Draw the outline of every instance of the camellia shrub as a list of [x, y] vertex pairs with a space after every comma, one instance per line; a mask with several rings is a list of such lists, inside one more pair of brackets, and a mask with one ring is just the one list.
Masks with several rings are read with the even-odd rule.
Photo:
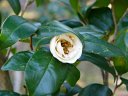
[[[15, 15], [11, 15], [6, 18], [2, 23], [1, 19], [0, 48], [1, 53], [8, 48], [6, 52], [10, 52], [12, 48], [11, 46], [18, 42], [27, 42], [30, 46], [30, 50], [22, 51], [15, 53], [11, 58], [7, 58], [6, 62], [4, 64], [1, 68], [1, 70], [6, 71], [12, 70], [15, 71], [23, 71], [25, 75], [26, 90], [29, 90], [24, 94], [20, 94], [13, 92], [10, 90], [0, 90], [0, 96], [54, 96], [72, 96], [76, 95], [81, 96], [112, 96], [116, 93], [118, 88], [124, 84], [127, 88], [128, 84], [128, 80], [122, 76], [124, 74], [128, 72], [128, 12], [127, 8], [128, 2], [127, 0], [97, 0], [89, 5], [83, 4], [81, 3], [87, 1], [73, 0], [65, 0], [68, 2], [61, 0], [61, 2], [64, 2], [70, 6], [74, 11], [79, 20], [74, 20], [70, 19], [58, 21], [56, 20], [44, 22], [44, 23], [40, 22], [36, 23], [36, 21], [27, 20], [23, 16], [28, 6], [32, 4], [32, 3], [36, 3], [38, 8], [45, 0], [28, 0], [26, 3], [25, 8], [21, 11], [21, 8], [19, 0], [8, 0], [8, 2], [14, 11]], [[101, 68], [102, 72], [103, 80], [103, 84], [94, 83], [86, 86], [83, 88], [76, 84], [80, 77], [80, 72], [76, 66], [82, 61], [88, 61]], [[115, 83], [114, 89], [110, 88], [108, 80], [108, 74], [111, 74], [113, 77], [113, 83]], [[117, 81], [121, 80], [120, 83]], [[19, 15], [20, 12], [22, 13]]]

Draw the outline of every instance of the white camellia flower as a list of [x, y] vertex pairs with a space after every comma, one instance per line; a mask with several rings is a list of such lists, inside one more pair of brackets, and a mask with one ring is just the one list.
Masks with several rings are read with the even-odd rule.
[[82, 48], [83, 48], [82, 44], [80, 40], [77, 36], [72, 33], [66, 33], [53, 37], [50, 43], [50, 50], [54, 57], [58, 59], [60, 61], [64, 63], [75, 63], [77, 59], [79, 59], [82, 53]]

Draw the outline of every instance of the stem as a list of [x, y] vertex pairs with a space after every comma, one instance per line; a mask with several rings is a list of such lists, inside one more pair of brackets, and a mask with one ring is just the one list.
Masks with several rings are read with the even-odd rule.
[[102, 76], [103, 80], [103, 84], [107, 86], [109, 85], [108, 80], [108, 76], [109, 76], [108, 72], [105, 71], [101, 69]]
[[32, 40], [33, 34], [30, 36], [30, 48], [33, 52], [33, 44]]
[[122, 81], [118, 86], [119, 75], [118, 77], [117, 75], [116, 80], [116, 84], [113, 92], [113, 96], [114, 96], [114, 95], [116, 91], [123, 83]]
[[[30, 5], [35, 1], [33, 0], [31, 1], [27, 0], [25, 4], [24, 9], [23, 9], [21, 14], [22, 18], [23, 16], [29, 5]], [[33, 50], [32, 38], [33, 36], [32, 34], [30, 37], [30, 49]]]
[[34, 1], [35, 0], [29, 1], [27, 0], [23, 9], [21, 14], [22, 18], [29, 5], [31, 5]]
[[111, 0], [112, 9], [112, 13], [114, 24], [114, 28], [115, 26], [113, 37], [112, 42], [114, 42], [118, 31], [117, 21], [116, 20], [115, 11], [114, 0]]
[[11, 52], [11, 47], [8, 48], [10, 49], [8, 49], [6, 54], [6, 58], [8, 58]]
[[28, 95], [28, 90], [26, 86], [27, 85], [22, 86], [25, 88], [25, 95]]
[[87, 22], [82, 15], [82, 14], [79, 13], [81, 12], [77, 12], [77, 14], [79, 18], [84, 24], [85, 25], [89, 24]]

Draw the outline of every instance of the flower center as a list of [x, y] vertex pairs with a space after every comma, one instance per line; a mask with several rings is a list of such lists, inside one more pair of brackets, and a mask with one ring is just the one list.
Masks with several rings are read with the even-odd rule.
[[61, 41], [60, 39], [61, 45], [63, 48], [65, 54], [68, 54], [69, 52], [68, 48], [70, 47], [74, 47], [73, 46], [69, 41], [62, 39]]

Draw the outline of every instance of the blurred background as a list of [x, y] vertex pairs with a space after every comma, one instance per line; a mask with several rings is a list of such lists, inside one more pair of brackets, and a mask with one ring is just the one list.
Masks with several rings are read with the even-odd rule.
[[[29, 6], [28, 7], [24, 15], [24, 18], [26, 18], [29, 20], [39, 22], [45, 23], [46, 22], [54, 20], [63, 20], [67, 19], [78, 20], [78, 19], [75, 14], [75, 13], [72, 9], [68, 1], [69, 0], [44, 0], [42, 6], [36, 7], [36, 5], [37, 4], [33, 3]], [[78, 82], [78, 86], [79, 85], [82, 87], [84, 87], [89, 84], [94, 83], [101, 83], [102, 85], [102, 77], [100, 69], [91, 63], [89, 62], [81, 62], [77, 67], [80, 71], [81, 75], [79, 76], [81, 76]], [[7, 75], [2, 75], [3, 73], [4, 72], [0, 71], [0, 90], [11, 89], [11, 87], [12, 87], [14, 91], [20, 93], [24, 93], [25, 91], [24, 85], [25, 85], [24, 79], [23, 72], [16, 72], [10, 71], [8, 76], [6, 73], [5, 74]], [[13, 11], [7, 1], [8, 0], [0, 0], [0, 11], [2, 14], [2, 21], [4, 21], [9, 15], [13, 15], [14, 14]], [[15, 51], [17, 52], [25, 50], [29, 50], [29, 45], [26, 43], [17, 42], [13, 47], [16, 47], [17, 50]], [[128, 96], [128, 91], [127, 93], [124, 85], [121, 87], [120, 87], [116, 94], [116, 96]], [[114, 81], [113, 77], [109, 74], [109, 79], [110, 85], [109, 85], [112, 90], [113, 90], [114, 86]], [[80, 0], [83, 6], [91, 3], [95, 1], [93, 0]], [[25, 5], [26, 1], [27, 0], [20, 0], [21, 4], [21, 5], [22, 11]], [[9, 85], [8, 81], [9, 79], [8, 77], [9, 75], [11, 79], [11, 82], [13, 86]], [[124, 76], [126, 79], [128, 75], [126, 74]], [[11, 57], [11, 56], [13, 53], [9, 56]], [[1, 56], [0, 58], [2, 58]], [[1, 63], [1, 60], [0, 62]], [[1, 65], [3, 64], [0, 64]], [[8, 86], [5, 86], [6, 85]]]

